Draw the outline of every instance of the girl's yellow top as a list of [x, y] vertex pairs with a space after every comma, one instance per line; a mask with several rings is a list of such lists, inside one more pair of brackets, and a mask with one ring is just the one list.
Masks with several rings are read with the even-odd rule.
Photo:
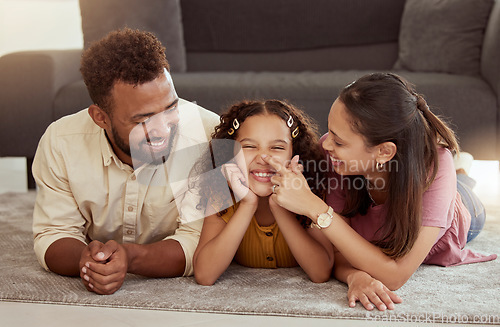
[[[298, 265], [275, 221], [271, 226], [260, 226], [257, 222], [254, 215], [251, 221], [234, 258], [237, 263], [244, 266], [255, 268], [279, 268], [294, 267]], [[221, 218], [227, 223], [230, 220], [238, 206], [236, 203], [235, 205], [227, 209], [227, 212], [223, 214]]]

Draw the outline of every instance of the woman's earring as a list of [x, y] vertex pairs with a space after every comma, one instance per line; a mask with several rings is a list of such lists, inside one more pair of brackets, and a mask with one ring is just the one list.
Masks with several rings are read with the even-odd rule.
[[287, 122], [287, 125], [290, 129], [293, 125], [293, 119], [291, 115], [290, 116]]
[[380, 171], [384, 170], [384, 163], [377, 162], [376, 165], [377, 170]]

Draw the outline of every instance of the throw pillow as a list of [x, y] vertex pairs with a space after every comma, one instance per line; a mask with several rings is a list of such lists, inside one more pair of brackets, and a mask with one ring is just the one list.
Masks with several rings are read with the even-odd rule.
[[152, 32], [162, 43], [166, 48], [166, 55], [170, 65], [172, 72], [182, 72], [186, 71], [186, 52], [184, 43], [180, 4], [179, 0], [80, 0], [80, 6], [82, 22], [82, 28], [84, 39], [84, 49], [88, 48], [91, 43], [100, 39], [113, 30], [127, 27]]
[[402, 17], [399, 40], [399, 56], [394, 68], [414, 71], [439, 72], [455, 74], [478, 75], [480, 71], [480, 65], [481, 51], [485, 30], [492, 7], [495, 0], [407, 0]]

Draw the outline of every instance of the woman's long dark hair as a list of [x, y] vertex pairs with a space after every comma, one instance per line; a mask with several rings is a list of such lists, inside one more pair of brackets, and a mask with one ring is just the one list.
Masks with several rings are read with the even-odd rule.
[[[276, 100], [257, 101], [244, 100], [230, 107], [220, 118], [220, 124], [216, 126], [210, 144], [210, 153], [205, 155], [194, 167], [194, 171], [200, 175], [215, 168], [218, 164], [213, 159], [215, 155], [219, 163], [230, 161], [234, 154], [234, 142], [216, 142], [220, 140], [235, 140], [238, 135], [238, 130], [234, 130], [233, 123], [236, 118], [240, 125], [249, 117], [259, 115], [274, 115], [281, 118], [286, 124], [292, 116], [293, 123], [289, 128], [291, 133], [297, 133], [296, 137], [292, 137], [292, 155], [299, 155], [300, 162], [304, 167], [303, 173], [313, 192], [322, 198], [327, 190], [315, 186], [316, 181], [322, 181], [324, 172], [319, 169], [319, 162], [324, 158], [319, 141], [319, 136], [317, 124], [303, 112], [288, 102]], [[227, 187], [227, 183], [222, 174], [211, 175], [209, 179], [203, 178], [193, 187], [197, 188], [200, 195], [200, 201], [197, 209], [204, 210], [210, 201], [217, 201]], [[303, 226], [310, 224], [310, 220], [303, 217], [297, 217]], [[225, 210], [221, 210], [218, 215], [224, 214]], [[227, 198], [219, 201], [226, 203]]]
[[[387, 207], [387, 217], [380, 231], [381, 237], [373, 242], [392, 258], [402, 257], [410, 251], [416, 240], [421, 226], [423, 193], [435, 178], [438, 168], [438, 147], [443, 146], [453, 151], [458, 151], [458, 145], [454, 132], [439, 117], [432, 113], [422, 95], [416, 93], [413, 86], [399, 76], [391, 73], [375, 73], [364, 76], [346, 87], [340, 92], [339, 100], [346, 106], [354, 130], [362, 135], [368, 148], [386, 142], [393, 142], [397, 147], [397, 151], [393, 159], [385, 165], [389, 172]], [[365, 214], [371, 201], [366, 190], [352, 188], [346, 188], [347, 200], [342, 214], [347, 217], [351, 217], [358, 213]], [[357, 178], [354, 176], [346, 176], [346, 178]]]

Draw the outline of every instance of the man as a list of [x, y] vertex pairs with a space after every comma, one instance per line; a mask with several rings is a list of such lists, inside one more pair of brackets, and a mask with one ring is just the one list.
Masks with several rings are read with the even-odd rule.
[[206, 141], [219, 120], [217, 115], [177, 97], [171, 77], [163, 46], [151, 33], [126, 29], [113, 32], [86, 50], [82, 56], [81, 71], [93, 104], [87, 109], [61, 119], [50, 125], [40, 142], [33, 164], [33, 173], [38, 187], [33, 224], [35, 253], [42, 267], [62, 275], [79, 276], [88, 290], [101, 294], [112, 294], [121, 287], [127, 272], [153, 277], [171, 277], [192, 274], [192, 256], [197, 245], [202, 222], [191, 217], [179, 218], [179, 202], [185, 212], [196, 212], [197, 198], [185, 196], [185, 188], [172, 188], [170, 181], [177, 182], [183, 177], [173, 175], [171, 167], [180, 164], [175, 159], [175, 152]]

